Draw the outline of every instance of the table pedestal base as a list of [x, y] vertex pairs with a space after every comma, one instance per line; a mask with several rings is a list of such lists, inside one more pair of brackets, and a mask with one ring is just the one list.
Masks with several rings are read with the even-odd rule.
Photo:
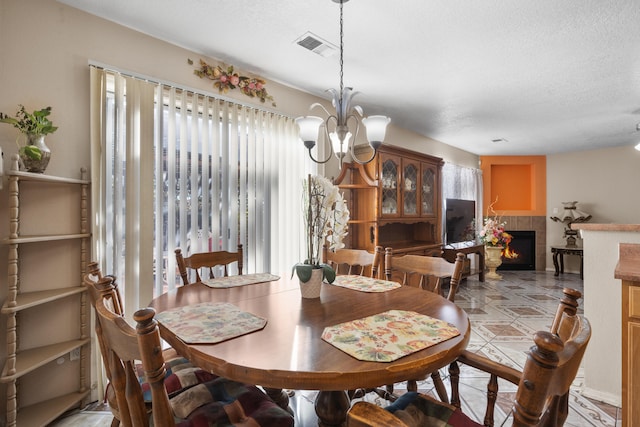
[[277, 405], [286, 410], [293, 415], [293, 411], [289, 405], [289, 395], [283, 389], [275, 388], [271, 388], [263, 387], [265, 392]]
[[344, 426], [346, 422], [347, 411], [350, 407], [350, 399], [345, 391], [319, 391], [315, 401], [315, 410], [319, 420], [318, 426], [322, 427], [339, 426]]

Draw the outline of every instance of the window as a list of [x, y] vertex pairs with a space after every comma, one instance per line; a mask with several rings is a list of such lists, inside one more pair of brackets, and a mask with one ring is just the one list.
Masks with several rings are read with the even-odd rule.
[[92, 67], [92, 163], [94, 227], [94, 258], [100, 261], [103, 271], [117, 275], [124, 294], [128, 314], [146, 303], [154, 296], [177, 286], [180, 282], [176, 269], [174, 250], [180, 247], [185, 254], [220, 249], [234, 251], [239, 243], [243, 243], [245, 256], [244, 272], [286, 272], [300, 257], [303, 240], [300, 209], [293, 208], [301, 199], [301, 179], [315, 167], [299, 144], [293, 120], [279, 114], [210, 95], [200, 94]]

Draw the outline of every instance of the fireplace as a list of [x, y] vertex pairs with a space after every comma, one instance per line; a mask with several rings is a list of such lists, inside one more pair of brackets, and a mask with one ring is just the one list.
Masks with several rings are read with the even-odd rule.
[[532, 230], [526, 231], [510, 231], [506, 231], [514, 237], [508, 247], [504, 252], [502, 259], [502, 264], [497, 270], [536, 270], [536, 232]]

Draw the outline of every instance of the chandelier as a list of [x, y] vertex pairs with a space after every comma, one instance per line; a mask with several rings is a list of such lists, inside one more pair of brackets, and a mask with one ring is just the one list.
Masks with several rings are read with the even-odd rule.
[[[344, 66], [343, 53], [344, 48], [343, 39], [343, 5], [349, 0], [331, 0], [340, 4], [340, 85], [339, 90], [333, 89], [326, 90], [332, 95], [332, 104], [336, 111], [332, 115], [321, 103], [315, 103], [310, 106], [310, 110], [319, 107], [327, 114], [326, 120], [316, 116], [306, 116], [295, 119], [299, 127], [299, 135], [308, 151], [311, 159], [317, 163], [326, 163], [334, 153], [338, 159], [341, 168], [346, 152], [350, 152], [352, 159], [358, 163], [363, 164], [371, 162], [375, 158], [378, 149], [383, 141], [390, 118], [381, 115], [364, 117], [362, 108], [358, 105], [352, 105], [352, 100], [358, 92], [354, 92], [352, 87], [344, 87], [343, 80], [343, 70]], [[365, 127], [368, 142], [373, 151], [371, 156], [367, 161], [362, 161], [357, 158], [354, 151], [355, 142], [360, 126], [360, 119]], [[320, 127], [323, 127], [327, 138], [330, 142], [329, 147], [330, 152], [326, 159], [320, 160], [314, 158], [311, 150], [315, 147], [319, 135]], [[353, 133], [348, 125], [354, 126]]]

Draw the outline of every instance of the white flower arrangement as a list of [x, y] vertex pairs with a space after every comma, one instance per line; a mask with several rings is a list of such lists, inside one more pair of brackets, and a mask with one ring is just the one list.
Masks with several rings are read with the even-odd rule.
[[333, 185], [328, 179], [317, 175], [313, 176], [309, 175], [308, 179], [304, 180], [303, 202], [306, 234], [306, 258], [304, 262], [297, 264], [293, 267], [301, 281], [305, 282], [309, 280], [313, 268], [324, 268], [324, 278], [331, 283], [335, 278], [335, 273], [331, 267], [321, 263], [321, 249], [326, 239], [330, 249], [335, 251], [344, 247], [343, 241], [348, 233], [349, 210], [345, 201], [337, 186]]

